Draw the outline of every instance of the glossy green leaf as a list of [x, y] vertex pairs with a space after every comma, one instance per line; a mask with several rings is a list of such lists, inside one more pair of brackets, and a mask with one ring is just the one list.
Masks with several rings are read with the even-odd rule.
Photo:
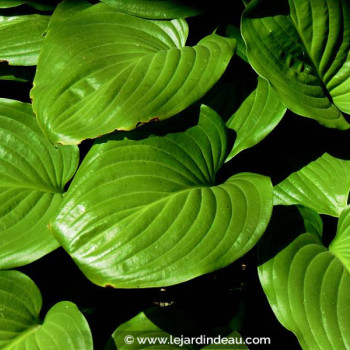
[[250, 63], [259, 74], [268, 80], [276, 90], [284, 104], [292, 111], [303, 116], [315, 119], [325, 126], [348, 130], [349, 126], [342, 113], [350, 113], [350, 4], [348, 0], [289, 0], [289, 7], [287, 0], [255, 0], [248, 5], [242, 20], [242, 31], [247, 47], [247, 52]]
[[34, 14], [32, 15], [10, 16], [0, 16], [0, 61], [6, 61], [13, 65], [31, 66], [37, 64], [38, 58], [50, 17], [45, 15]]
[[286, 109], [267, 81], [264, 79], [258, 77], [258, 86], [248, 97], [228, 121], [227, 126], [236, 131], [237, 136], [232, 150], [229, 155], [227, 160], [231, 159], [241, 151], [255, 145], [261, 141], [274, 129], [284, 116]]
[[[303, 349], [316, 350], [340, 349], [347, 350], [350, 345], [350, 336], [348, 331], [350, 326], [350, 276], [348, 255], [344, 256], [347, 244], [346, 240], [350, 240], [349, 231], [343, 224], [349, 220], [349, 210], [342, 212], [337, 235], [329, 251], [324, 247], [316, 235], [307, 233], [301, 235], [274, 256], [259, 267], [259, 277], [270, 304], [276, 316], [283, 326], [295, 333]], [[343, 262], [347, 260], [347, 266]], [[279, 231], [280, 235], [285, 233]]]
[[244, 173], [235, 175], [222, 184], [216, 185], [215, 177], [227, 154], [227, 138], [225, 126], [219, 116], [208, 107], [202, 106], [199, 125], [183, 133], [171, 134], [164, 137], [150, 137], [140, 140], [124, 139], [107, 139], [96, 142], [82, 164], [70, 187], [58, 216], [53, 225], [53, 233], [89, 279], [96, 284], [126, 288], [163, 286], [182, 282], [228, 265], [246, 253], [260, 238], [270, 218], [272, 207], [272, 190], [269, 178], [256, 174]]
[[329, 248], [332, 253], [339, 258], [350, 273], [350, 207], [347, 207], [342, 213], [339, 219], [338, 226], [338, 230], [337, 234], [335, 238], [330, 245]]
[[0, 0], [0, 9], [11, 8], [17, 7], [23, 5], [27, 5], [35, 9], [42, 11], [49, 11], [54, 9], [54, 6], [50, 4], [50, 1], [44, 0], [40, 1], [26, 0]]
[[74, 146], [61, 147], [55, 148], [44, 138], [37, 124], [30, 105], [11, 100], [0, 99], [0, 240], [0, 269], [10, 268], [30, 263], [57, 248], [58, 243], [48, 231], [47, 226], [51, 217], [55, 215], [62, 200], [62, 195], [65, 185], [73, 175], [78, 165], [78, 149]]
[[[193, 344], [189, 344], [194, 334], [203, 334], [198, 331], [196, 326], [189, 317], [185, 313], [166, 308], [157, 309], [153, 308], [139, 314], [133, 318], [119, 326], [112, 335], [112, 340], [106, 350], [118, 349], [122, 350], [131, 349], [182, 349], [247, 349], [247, 346], [240, 344], [244, 341], [238, 332], [233, 331], [228, 335], [220, 336], [230, 338], [230, 342], [236, 342], [236, 344], [211, 344], [205, 345], [196, 344], [193, 340]], [[199, 336], [196, 340], [204, 342], [203, 335], [201, 340]], [[219, 339], [216, 335], [211, 338]], [[183, 345], [180, 346], [181, 336]]]
[[274, 192], [275, 197], [274, 202], [275, 205], [289, 205], [300, 204], [313, 209], [319, 213], [338, 217], [347, 206], [348, 197], [350, 189], [350, 161], [343, 160], [333, 157], [326, 153], [315, 161], [309, 164], [300, 170], [292, 174], [286, 179], [276, 186]]
[[83, 350], [92, 350], [92, 339], [88, 323], [80, 312], [75, 304], [66, 301], [58, 303], [49, 310], [43, 321], [39, 319], [39, 315], [42, 305], [42, 298], [39, 290], [32, 280], [24, 274], [17, 271], [0, 271], [0, 348], [4, 350]]
[[[185, 20], [161, 21], [151, 21], [124, 14], [102, 3], [77, 11], [66, 20], [62, 20], [63, 14], [77, 4], [66, 0], [56, 10], [47, 35], [40, 58], [32, 92], [33, 106], [41, 126], [48, 138], [54, 143], [75, 144], [87, 138], [92, 138], [117, 130], [131, 130], [143, 122], [165, 119], [174, 115], [187, 107], [204, 95], [222, 75], [235, 49], [235, 40], [224, 38], [214, 34], [203, 39], [194, 47], [185, 46], [188, 30]], [[87, 30], [77, 30], [78, 26]], [[77, 2], [83, 6], [85, 2]]]
[[199, 8], [199, 1], [169, 0], [100, 0], [106, 4], [114, 7], [120, 11], [133, 15], [145, 18], [154, 19], [167, 19], [182, 18], [194, 16], [201, 14], [203, 12]]

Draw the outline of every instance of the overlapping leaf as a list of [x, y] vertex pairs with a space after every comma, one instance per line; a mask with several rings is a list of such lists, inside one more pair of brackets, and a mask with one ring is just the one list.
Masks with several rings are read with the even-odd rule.
[[43, 321], [39, 320], [39, 315], [42, 305], [42, 298], [39, 290], [32, 280], [25, 275], [17, 271], [0, 271], [0, 348], [4, 350], [16, 349], [31, 350], [92, 350], [92, 339], [89, 327], [84, 317], [79, 311], [75, 304], [68, 302], [62, 302], [58, 303], [50, 309]]
[[31, 66], [37, 64], [38, 58], [45, 34], [50, 18], [50, 16], [35, 14], [30, 15], [10, 16], [0, 16], [0, 61], [6, 61], [13, 65]]
[[165, 119], [183, 110], [205, 94], [222, 75], [235, 49], [235, 40], [224, 38], [214, 34], [203, 39], [194, 47], [184, 47], [189, 28], [184, 20], [162, 21], [151, 21], [124, 14], [102, 3], [88, 7], [84, 1], [77, 2], [86, 9], [77, 11], [66, 20], [63, 15], [76, 6], [76, 2], [64, 1], [56, 10], [47, 35], [40, 58], [32, 92], [33, 106], [41, 126], [48, 138], [53, 142], [68, 144], [75, 144], [87, 138], [92, 138], [116, 130], [128, 130], [133, 129], [142, 122], [147, 122], [153, 119]]
[[326, 153], [316, 161], [312, 162], [300, 170], [294, 173], [275, 187], [275, 194], [274, 205], [289, 205], [300, 204], [316, 210], [319, 214], [326, 214], [338, 217], [342, 211], [346, 208], [347, 204], [350, 187], [350, 161], [338, 159]]
[[201, 14], [202, 12], [199, 7], [199, 1], [169, 0], [100, 0], [108, 5], [109, 5], [114, 7], [120, 11], [133, 15], [151, 19], [165, 19], [182, 18], [194, 16]]
[[[341, 214], [340, 222], [337, 235], [329, 250], [322, 245], [318, 236], [314, 234], [306, 233], [299, 236], [291, 243], [259, 267], [259, 277], [270, 304], [278, 320], [288, 329], [295, 333], [303, 349], [318, 349], [322, 350], [333, 349], [348, 349], [350, 345], [350, 338], [348, 330], [350, 326], [350, 298], [349, 293], [350, 285], [349, 256], [347, 252], [349, 236], [349, 230], [343, 224], [349, 221], [349, 209]], [[265, 243], [264, 248], [268, 250], [273, 246], [272, 241]], [[285, 233], [279, 231], [280, 235]]]
[[350, 113], [350, 3], [346, 0], [271, 0], [255, 0], [249, 4], [244, 14], [242, 22], [242, 33], [247, 45], [247, 50], [249, 61], [259, 74], [269, 80], [278, 93], [283, 103], [294, 112], [303, 116], [315, 119], [327, 127], [334, 127], [347, 130], [349, 126], [342, 113]]
[[100, 286], [109, 285], [126, 288], [160, 286], [179, 283], [227, 265], [243, 255], [258, 241], [268, 223], [272, 207], [272, 193], [270, 180], [263, 176], [247, 173], [237, 174], [222, 184], [216, 186], [215, 177], [227, 154], [227, 137], [225, 127], [221, 119], [215, 112], [204, 106], [202, 110], [199, 125], [185, 132], [161, 137], [151, 137], [141, 140], [126, 139], [122, 140], [107, 139], [96, 143], [85, 159], [71, 185], [57, 218], [53, 224], [53, 233], [89, 279]]
[[61, 147], [55, 148], [45, 139], [37, 124], [30, 105], [11, 100], [0, 99], [0, 236], [0, 268], [11, 268], [31, 262], [41, 257], [56, 248], [58, 244], [47, 229], [48, 222], [56, 212], [61, 202], [65, 185], [75, 172], [78, 162], [78, 149], [74, 146]]
[[243, 150], [255, 145], [265, 138], [276, 126], [282, 119], [286, 111], [286, 109], [267, 81], [261, 78], [258, 78], [258, 86], [248, 97], [230, 119], [227, 123], [228, 127], [236, 131], [237, 136], [233, 148], [228, 157], [228, 161]]

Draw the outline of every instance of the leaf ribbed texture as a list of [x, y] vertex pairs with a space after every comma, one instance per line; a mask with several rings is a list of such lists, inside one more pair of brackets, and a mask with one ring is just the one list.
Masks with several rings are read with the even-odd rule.
[[17, 271], [0, 271], [0, 349], [6, 350], [92, 350], [92, 339], [89, 327], [84, 317], [73, 303], [69, 302], [60, 302], [50, 309], [42, 323], [39, 319], [39, 314], [42, 304], [42, 298], [39, 290], [32, 280], [25, 275]]
[[184, 47], [189, 29], [184, 20], [162, 21], [151, 21], [124, 14], [102, 3], [77, 11], [66, 20], [61, 20], [72, 4], [66, 1], [61, 4], [55, 12], [42, 50], [32, 92], [33, 107], [37, 114], [39, 123], [52, 143], [76, 144], [87, 138], [93, 138], [117, 130], [130, 130], [152, 119], [165, 119], [172, 116], [186, 108], [205, 94], [223, 74], [235, 50], [235, 40], [226, 38], [213, 34], [203, 39], [194, 47]]
[[247, 7], [242, 20], [242, 31], [247, 47], [247, 53], [250, 62], [256, 71], [265, 78], [269, 80], [278, 93], [283, 103], [292, 111], [303, 116], [315, 119], [327, 127], [335, 127], [341, 129], [348, 129], [349, 125], [341, 113], [350, 113], [350, 4], [348, 0], [278, 0], [255, 0]]
[[319, 213], [339, 217], [340, 214], [347, 206], [348, 197], [350, 188], [350, 161], [342, 160], [325, 153], [323, 156], [312, 162], [300, 170], [292, 174], [275, 187], [274, 192], [274, 205], [289, 205], [300, 204], [313, 209]]
[[283, 117], [286, 111], [286, 109], [278, 97], [272, 89], [269, 83], [264, 79], [258, 77], [258, 86], [247, 98], [240, 107], [229, 120], [227, 124], [228, 127], [236, 131], [237, 136], [232, 150], [229, 155], [227, 160], [231, 159], [240, 152], [257, 144], [261, 141], [273, 130]]
[[0, 35], [1, 39], [0, 44], [0, 61], [7, 61], [10, 65], [28, 66], [32, 66], [37, 64], [39, 54], [44, 39], [44, 35], [50, 19], [50, 16], [36, 14], [31, 15], [13, 16], [8, 17], [0, 16]]
[[223, 184], [215, 186], [215, 175], [225, 159], [227, 152], [227, 138], [225, 126], [219, 116], [207, 107], [202, 107], [199, 125], [183, 133], [173, 134], [163, 137], [151, 137], [141, 140], [107, 140], [96, 143], [85, 159], [72, 183], [56, 220], [53, 224], [53, 233], [89, 279], [99, 285], [111, 285], [117, 287], [148, 287], [175, 284], [228, 265], [248, 251], [257, 241], [264, 231], [271, 215], [272, 197], [270, 180], [263, 176], [245, 173], [233, 176]]
[[315, 235], [306, 233], [300, 236], [268, 262], [259, 267], [259, 277], [270, 304], [278, 320], [288, 329], [295, 333], [303, 349], [318, 350], [338, 349], [343, 350], [350, 349], [350, 336], [348, 331], [350, 326], [350, 276], [349, 272], [336, 257], [323, 246]]
[[58, 244], [47, 229], [48, 222], [56, 212], [61, 202], [65, 184], [71, 179], [78, 165], [78, 149], [74, 146], [61, 147], [55, 148], [46, 140], [37, 124], [30, 105], [7, 99], [0, 99], [0, 236], [0, 268], [11, 268], [31, 262], [57, 248]]

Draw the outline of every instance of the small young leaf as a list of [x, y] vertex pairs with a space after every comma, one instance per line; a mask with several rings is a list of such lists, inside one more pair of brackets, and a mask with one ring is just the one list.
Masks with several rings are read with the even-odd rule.
[[315, 119], [325, 126], [342, 129], [349, 129], [349, 125], [342, 113], [350, 113], [350, 18], [350, 4], [348, 0], [278, 0], [254, 0], [247, 6], [242, 19], [242, 33], [247, 45], [247, 52], [250, 63], [259, 74], [269, 80], [278, 93], [283, 103], [292, 111], [302, 116]]
[[236, 131], [237, 137], [234, 146], [227, 159], [227, 161], [231, 159], [241, 151], [255, 145], [261, 141], [273, 130], [283, 117], [286, 111], [286, 109], [267, 81], [259, 77], [258, 80], [258, 86], [248, 97], [237, 111], [232, 116], [227, 123], [228, 127]]
[[65, 185], [73, 175], [78, 165], [78, 150], [76, 146], [59, 147], [55, 148], [46, 140], [37, 124], [30, 105], [16, 101], [4, 99], [0, 99], [0, 236], [0, 269], [11, 268], [32, 262], [58, 247], [58, 243], [52, 236], [47, 228], [50, 219], [56, 212], [62, 200], [62, 195]]
[[274, 205], [290, 205], [299, 204], [313, 209], [319, 213], [338, 217], [347, 206], [348, 197], [350, 188], [350, 161], [343, 160], [335, 158], [326, 153], [316, 161], [312, 162], [300, 170], [292, 174], [286, 179], [276, 186], [274, 190]]
[[235, 175], [222, 184], [216, 185], [215, 176], [227, 156], [227, 133], [222, 120], [212, 109], [202, 106], [199, 125], [183, 133], [173, 134], [163, 137], [149, 137], [140, 141], [111, 139], [101, 140], [94, 145], [82, 164], [68, 191], [59, 214], [53, 224], [53, 232], [87, 277], [96, 284], [127, 288], [164, 286], [182, 282], [228, 265], [246, 253], [259, 240], [267, 225], [272, 211], [272, 192], [270, 179], [261, 175], [245, 173]]
[[14, 349], [37, 350], [92, 350], [92, 339], [88, 323], [78, 309], [75, 304], [66, 301], [58, 303], [49, 310], [43, 322], [39, 319], [39, 315], [42, 305], [42, 298], [39, 290], [32, 280], [24, 274], [17, 271], [0, 271], [0, 348], [6, 350]]
[[182, 18], [194, 16], [201, 14], [202, 12], [199, 8], [199, 3], [198, 1], [168, 0], [100, 0], [110, 6], [114, 7], [120, 11], [133, 15], [145, 18], [154, 19], [169, 19]]
[[[64, 20], [62, 15], [77, 4], [75, 2], [65, 1], [56, 8], [40, 58], [32, 92], [33, 107], [37, 114], [39, 123], [52, 143], [76, 144], [87, 138], [92, 138], [117, 130], [130, 130], [136, 128], [139, 124], [154, 119], [161, 120], [172, 116], [186, 108], [201, 97], [211, 88], [224, 72], [235, 50], [235, 40], [226, 38], [213, 34], [206, 37], [193, 47], [185, 46], [188, 30], [185, 20], [161, 21], [151, 21], [124, 14], [102, 3], [86, 8]], [[80, 27], [87, 30], [76, 30]]]

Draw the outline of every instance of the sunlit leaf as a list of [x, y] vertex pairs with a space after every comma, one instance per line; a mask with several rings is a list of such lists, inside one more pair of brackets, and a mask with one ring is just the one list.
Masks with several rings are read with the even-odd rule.
[[58, 303], [50, 309], [43, 321], [38, 317], [42, 306], [42, 298], [39, 290], [32, 280], [25, 275], [17, 271], [0, 271], [0, 348], [6, 350], [18, 349], [29, 350], [92, 350], [92, 338], [88, 324], [84, 317], [79, 311], [75, 304], [66, 301]]
[[[222, 75], [235, 49], [235, 40], [212, 34], [202, 40], [194, 47], [185, 46], [188, 30], [185, 20], [161, 21], [151, 21], [124, 14], [102, 3], [87, 7], [85, 2], [77, 2], [86, 9], [76, 12], [64, 21], [64, 14], [78, 4], [64, 1], [55, 12], [41, 54], [32, 92], [33, 103], [40, 125], [52, 143], [76, 144], [87, 138], [92, 138], [117, 130], [132, 130], [141, 123], [154, 119], [161, 120], [170, 117], [183, 110], [204, 95]], [[79, 26], [87, 30], [76, 30]]]
[[275, 194], [274, 205], [289, 205], [300, 204], [313, 209], [322, 214], [326, 214], [338, 217], [342, 211], [346, 208], [347, 204], [350, 187], [350, 161], [338, 159], [326, 153], [316, 161], [312, 162], [300, 170], [294, 173], [275, 187]]
[[348, 0], [255, 0], [250, 3], [246, 9], [242, 21], [242, 31], [247, 47], [247, 54], [250, 62], [256, 71], [264, 78], [268, 79], [279, 95], [283, 103], [292, 111], [303, 116], [315, 119], [325, 126], [348, 130], [349, 125], [342, 113], [350, 113], [350, 4]]
[[272, 207], [271, 183], [269, 178], [257, 174], [245, 173], [234, 175], [222, 184], [216, 184], [215, 176], [227, 156], [228, 141], [225, 126], [220, 118], [215, 112], [203, 106], [199, 124], [184, 133], [171, 134], [164, 137], [150, 137], [139, 140], [111, 138], [97, 141], [83, 162], [66, 195], [61, 210], [53, 224], [53, 233], [89, 279], [98, 285], [128, 288], [163, 286], [182, 282], [228, 265], [246, 253], [259, 240], [270, 218]]
[[48, 222], [56, 213], [61, 202], [65, 184], [71, 179], [78, 165], [78, 149], [74, 146], [61, 147], [55, 148], [46, 140], [37, 124], [30, 105], [11, 100], [0, 99], [0, 236], [0, 268], [10, 268], [30, 263], [57, 248], [58, 244], [47, 229]]

